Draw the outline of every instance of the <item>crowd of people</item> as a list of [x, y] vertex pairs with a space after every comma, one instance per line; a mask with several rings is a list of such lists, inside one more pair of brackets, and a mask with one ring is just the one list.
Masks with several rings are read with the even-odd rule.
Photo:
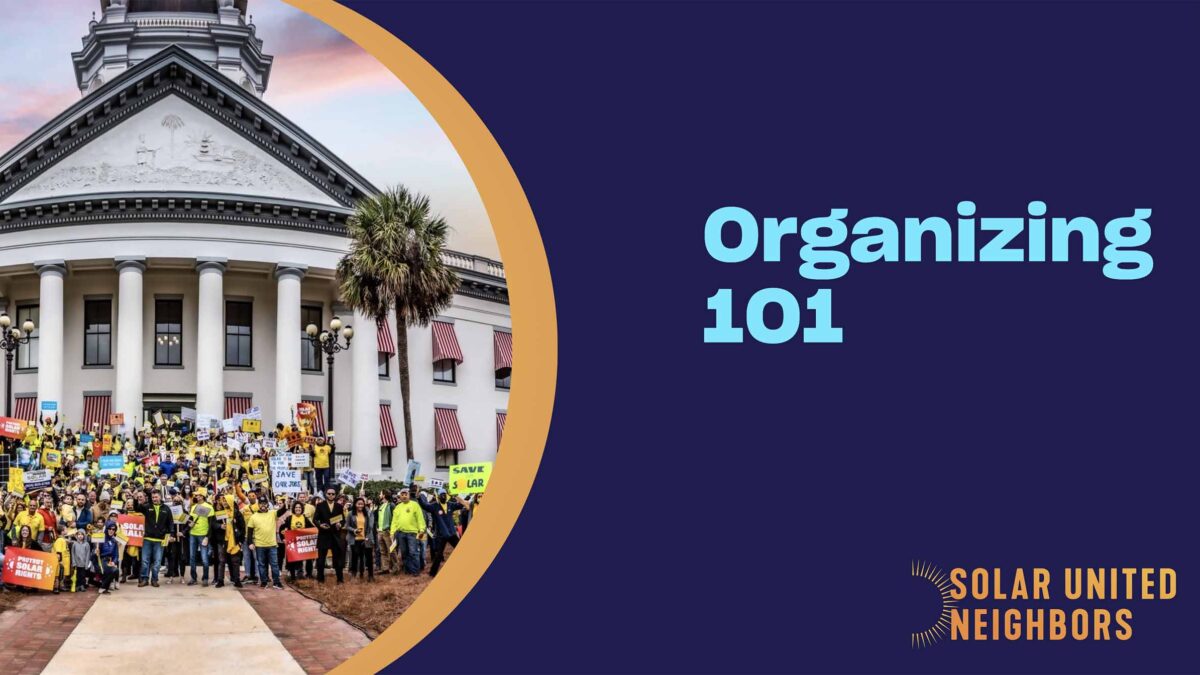
[[[303, 418], [267, 431], [196, 429], [195, 422], [159, 414], [136, 430], [96, 425], [86, 434], [61, 425], [57, 416], [28, 424], [23, 438], [4, 440], [4, 452], [10, 457], [13, 475], [52, 475], [49, 485], [28, 490], [12, 478], [0, 487], [0, 565], [9, 546], [56, 554], [58, 568], [52, 592], [80, 592], [94, 587], [103, 595], [135, 580], [140, 589], [165, 583], [242, 588], [245, 583], [281, 589], [284, 575], [292, 582], [300, 578], [374, 581], [376, 574], [437, 575], [449, 546], [456, 546], [482, 502], [482, 494], [451, 496], [443, 489], [424, 489], [415, 483], [370, 494], [362, 486], [336, 480], [331, 463], [335, 451], [331, 437], [311, 436], [311, 422]], [[287, 562], [286, 548], [288, 530], [316, 530], [316, 558]], [[271, 466], [299, 466], [302, 488], [273, 486]], [[135, 546], [119, 521], [130, 513], [142, 515], [141, 546]]]

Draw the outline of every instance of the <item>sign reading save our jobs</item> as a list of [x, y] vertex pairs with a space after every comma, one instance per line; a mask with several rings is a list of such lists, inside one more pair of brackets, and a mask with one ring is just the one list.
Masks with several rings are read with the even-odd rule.
[[3, 583], [44, 590], [52, 590], [57, 572], [58, 562], [57, 554], [8, 546], [5, 550], [2, 578]]
[[476, 463], [455, 465], [450, 467], [449, 476], [450, 492], [457, 494], [472, 494], [485, 492], [493, 467], [493, 462], [480, 462]]

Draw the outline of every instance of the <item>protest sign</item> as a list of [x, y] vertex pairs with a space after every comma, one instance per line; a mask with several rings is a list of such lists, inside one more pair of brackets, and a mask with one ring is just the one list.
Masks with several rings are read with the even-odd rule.
[[49, 470], [37, 470], [33, 471], [28, 471], [24, 473], [24, 488], [27, 494], [34, 491], [50, 487], [52, 480], [53, 472]]
[[61, 466], [62, 458], [62, 453], [57, 450], [47, 450], [43, 452], [42, 464], [48, 468], [57, 468]]
[[302, 484], [300, 471], [295, 469], [282, 469], [273, 471], [271, 481], [273, 491], [277, 494], [298, 494], [302, 489]]
[[202, 414], [197, 413], [195, 419], [195, 427], [198, 429], [205, 429], [205, 430], [220, 426], [220, 420], [212, 415]]
[[412, 484], [415, 480], [416, 475], [420, 472], [421, 463], [418, 461], [409, 459], [407, 465], [404, 483]]
[[24, 438], [28, 422], [26, 421], [8, 417], [0, 417], [0, 436], [16, 439]]
[[284, 530], [285, 540], [285, 555], [288, 563], [309, 560], [315, 560], [318, 556], [317, 542], [318, 532], [316, 528]]
[[269, 449], [275, 449], [277, 446], [277, 441], [274, 439], [269, 439], [263, 439], [262, 443], [263, 447]]
[[310, 466], [311, 457], [305, 453], [294, 453], [289, 455], [289, 463], [292, 468], [306, 468]]
[[315, 418], [316, 412], [316, 406], [312, 403], [306, 402], [302, 402], [296, 405], [296, 414], [298, 418], [310, 419]]
[[5, 550], [2, 579], [3, 583], [43, 590], [53, 590], [58, 564], [57, 554], [9, 546]]
[[232, 418], [222, 419], [222, 431], [225, 433], [234, 433], [237, 429], [237, 422]]
[[24, 470], [18, 467], [11, 467], [9, 470], [9, 476], [7, 486], [8, 492], [18, 496], [24, 496]]
[[124, 417], [124, 413], [112, 413], [109, 418], [109, 426], [122, 426], [125, 424]]
[[196, 431], [196, 437], [197, 441], [206, 441], [210, 439], [210, 434], [208, 428], [201, 428]]
[[256, 484], [260, 484], [267, 481], [268, 476], [264, 473], [251, 473], [249, 477], [250, 481]]
[[104, 455], [99, 457], [99, 474], [109, 474], [120, 473], [124, 471], [124, 455]]
[[242, 421], [241, 428], [243, 432], [250, 433], [261, 433], [261, 420], [257, 419], [245, 418]]
[[455, 494], [472, 494], [484, 492], [493, 467], [493, 462], [476, 463], [455, 465], [451, 466], [449, 472], [450, 491]]
[[446, 484], [444, 480], [437, 478], [432, 477], [427, 480], [429, 487], [437, 489], [438, 488], [444, 488]]
[[262, 420], [261, 408], [257, 406], [254, 406], [247, 409], [245, 413], [245, 418], [255, 420]]
[[[160, 411], [156, 411], [153, 415], [153, 419], [155, 427], [160, 427], [165, 425], [165, 421], [163, 416]], [[123, 425], [123, 422], [119, 423]]]
[[173, 522], [178, 523], [186, 522], [187, 518], [183, 505], [172, 505], [169, 507], [173, 517]]
[[45, 412], [56, 412], [58, 409], [58, 403], [55, 401], [51, 401], [45, 400], [41, 402], [40, 409]]
[[25, 447], [19, 447], [16, 451], [18, 463], [22, 468], [28, 468], [32, 463], [32, 451]]
[[353, 488], [357, 486], [360, 481], [360, 475], [349, 468], [347, 468], [340, 471], [337, 477], [338, 482], [339, 482]]
[[127, 514], [118, 516], [117, 521], [118, 528], [125, 536], [127, 545], [139, 547], [143, 546], [143, 540], [145, 529], [145, 517], [141, 514]]

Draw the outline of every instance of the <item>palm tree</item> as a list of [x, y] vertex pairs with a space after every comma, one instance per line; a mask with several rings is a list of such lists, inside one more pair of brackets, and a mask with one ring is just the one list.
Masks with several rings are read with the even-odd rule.
[[359, 200], [347, 224], [351, 245], [350, 252], [338, 263], [337, 274], [340, 294], [350, 307], [376, 319], [386, 321], [389, 310], [394, 309], [396, 314], [396, 340], [407, 459], [414, 459], [410, 402], [410, 380], [407, 331], [410, 326], [426, 326], [451, 304], [460, 282], [457, 273], [443, 263], [442, 254], [449, 228], [444, 219], [432, 214], [429, 198], [398, 186]]

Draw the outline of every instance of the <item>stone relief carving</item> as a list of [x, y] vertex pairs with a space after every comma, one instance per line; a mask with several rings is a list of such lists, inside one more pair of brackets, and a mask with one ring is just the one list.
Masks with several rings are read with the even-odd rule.
[[176, 103], [159, 110], [157, 104], [137, 117], [152, 113], [153, 117], [141, 120], [136, 126], [123, 130], [119, 127], [67, 158], [20, 190], [15, 199], [35, 199], [46, 195], [128, 191], [230, 191], [327, 203], [331, 200], [301, 177], [219, 123], [204, 115], [190, 114]]

